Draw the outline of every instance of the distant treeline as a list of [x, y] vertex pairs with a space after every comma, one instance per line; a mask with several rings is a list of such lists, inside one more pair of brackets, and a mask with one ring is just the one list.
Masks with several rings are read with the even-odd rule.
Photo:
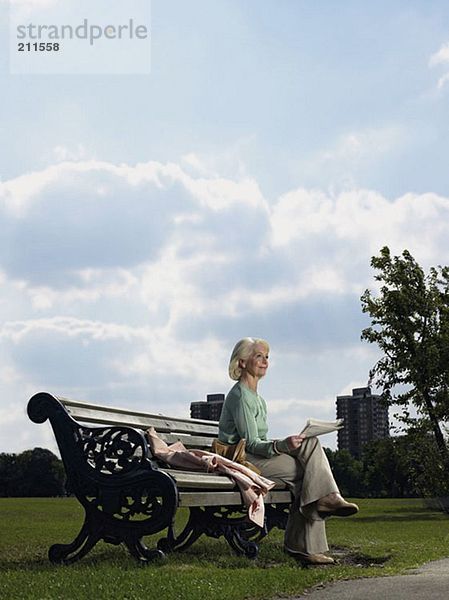
[[35, 448], [18, 454], [0, 453], [0, 497], [52, 497], [65, 495], [65, 473], [62, 461], [49, 450], [40, 448]]
[[447, 484], [442, 477], [438, 450], [434, 438], [419, 431], [411, 431], [405, 435], [396, 436], [374, 441], [365, 446], [361, 458], [356, 460], [347, 450], [332, 451], [326, 448], [325, 450], [335, 477], [343, 495], [355, 497], [430, 497], [447, 495]]
[[[372, 442], [365, 446], [361, 459], [356, 459], [346, 450], [335, 451], [324, 448], [342, 494], [351, 497], [413, 497], [446, 495], [439, 488], [441, 476], [436, 446], [432, 437], [409, 433], [407, 435], [392, 437]], [[0, 453], [0, 497], [49, 497], [66, 495], [65, 482], [65, 471], [61, 460], [47, 449], [35, 448], [18, 454]]]

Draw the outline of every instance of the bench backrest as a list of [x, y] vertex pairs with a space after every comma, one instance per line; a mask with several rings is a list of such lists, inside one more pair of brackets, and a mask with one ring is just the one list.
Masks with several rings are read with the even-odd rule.
[[158, 414], [154, 414], [114, 407], [97, 405], [65, 398], [57, 397], [67, 411], [77, 422], [92, 425], [130, 426], [141, 430], [145, 430], [153, 426], [161, 438], [169, 444], [179, 440], [188, 448], [195, 448], [210, 449], [213, 440], [218, 434], [218, 422], [214, 421], [166, 416]]

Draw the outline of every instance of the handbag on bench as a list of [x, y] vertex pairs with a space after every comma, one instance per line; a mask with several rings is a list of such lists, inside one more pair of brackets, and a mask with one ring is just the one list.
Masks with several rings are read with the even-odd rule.
[[261, 471], [254, 465], [250, 462], [246, 460], [246, 447], [245, 449], [246, 439], [241, 439], [235, 444], [227, 444], [215, 438], [212, 443], [212, 452], [218, 455], [243, 465], [260, 475]]

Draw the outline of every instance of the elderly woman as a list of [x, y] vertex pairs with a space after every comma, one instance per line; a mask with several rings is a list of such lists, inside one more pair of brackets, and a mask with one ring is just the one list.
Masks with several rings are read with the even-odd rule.
[[229, 366], [229, 376], [237, 381], [226, 397], [219, 424], [219, 441], [228, 444], [235, 444], [241, 439], [246, 439], [247, 460], [259, 468], [263, 476], [290, 487], [295, 499], [291, 506], [284, 539], [285, 551], [304, 563], [322, 565], [335, 563], [331, 557], [324, 554], [328, 549], [324, 519], [331, 515], [348, 516], [358, 511], [357, 505], [348, 502], [342, 498], [319, 440], [315, 437], [305, 439], [302, 435], [293, 435], [281, 440], [272, 440], [267, 437], [267, 412], [265, 400], [258, 394], [258, 382], [266, 373], [268, 367], [269, 345], [264, 339], [244, 338], [237, 343], [232, 353]]

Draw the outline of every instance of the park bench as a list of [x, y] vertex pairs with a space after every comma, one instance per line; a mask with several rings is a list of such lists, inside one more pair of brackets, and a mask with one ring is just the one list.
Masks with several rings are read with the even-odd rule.
[[[42, 392], [33, 396], [28, 403], [28, 416], [34, 423], [43, 423], [48, 419], [52, 426], [67, 476], [66, 490], [77, 497], [85, 512], [84, 522], [79, 533], [71, 543], [51, 545], [48, 558], [55, 563], [71, 563], [86, 555], [100, 539], [115, 545], [124, 543], [133, 557], [143, 562], [148, 562], [169, 552], [186, 549], [203, 534], [215, 538], [224, 537], [235, 553], [253, 558], [258, 555], [258, 542], [274, 527], [285, 529], [291, 497], [290, 490], [277, 486], [265, 496], [265, 526], [261, 528], [249, 521], [240, 493], [232, 479], [220, 474], [194, 472], [171, 468], [159, 462], [152, 456], [144, 434], [145, 430], [153, 426], [161, 438], [170, 443], [180, 440], [188, 448], [199, 448], [210, 450], [212, 441], [218, 434], [218, 422], [184, 418], [176, 418], [107, 406], [96, 405], [68, 399]], [[186, 507], [189, 512], [187, 523], [178, 535], [175, 528], [175, 515], [179, 507]], [[145, 536], [156, 534], [165, 530], [165, 535], [158, 540], [156, 549], [149, 549], [141, 539]]]

